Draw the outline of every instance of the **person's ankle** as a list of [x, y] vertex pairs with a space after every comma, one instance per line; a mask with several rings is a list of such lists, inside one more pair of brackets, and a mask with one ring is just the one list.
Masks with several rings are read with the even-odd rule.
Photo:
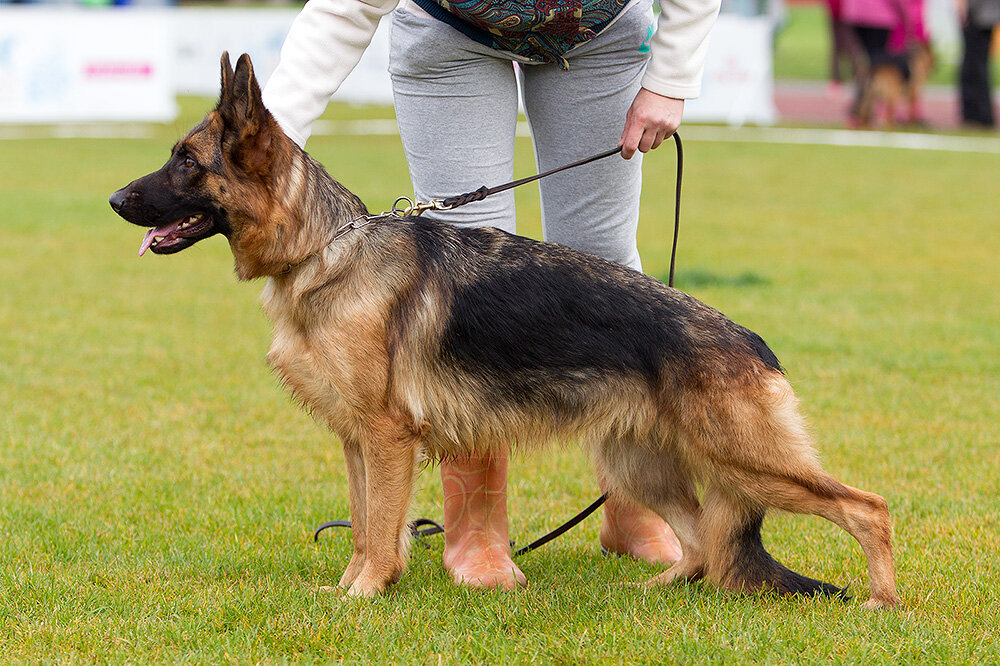
[[682, 553], [681, 545], [670, 527], [658, 515], [647, 509], [634, 505], [612, 501], [607, 504], [600, 534], [601, 546], [606, 552], [628, 556], [654, 564], [668, 565], [680, 560]]
[[443, 559], [444, 566], [451, 574], [456, 583], [470, 585], [474, 587], [490, 587], [511, 588], [527, 583], [524, 575], [512, 560], [509, 543], [503, 535], [480, 529], [474, 529], [460, 534], [452, 534], [449, 540], [447, 533]]

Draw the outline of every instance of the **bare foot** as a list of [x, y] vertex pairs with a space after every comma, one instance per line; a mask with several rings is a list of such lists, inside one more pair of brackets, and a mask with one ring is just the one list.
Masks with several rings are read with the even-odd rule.
[[444, 566], [451, 574], [456, 583], [479, 587], [493, 587], [509, 589], [526, 584], [526, 578], [511, 558], [507, 521], [506, 488], [507, 457], [457, 461], [441, 465], [444, 499], [445, 545], [443, 557]]
[[475, 587], [512, 589], [526, 584], [526, 577], [513, 561], [508, 543], [487, 543], [491, 538], [484, 532], [465, 533], [463, 538], [452, 544], [446, 543], [443, 559], [445, 568], [451, 573], [455, 582]]
[[611, 497], [605, 504], [605, 517], [600, 534], [601, 545], [606, 551], [621, 555], [627, 555], [654, 564], [669, 565], [680, 560], [682, 555], [681, 545], [671, 529], [660, 517], [644, 507]]

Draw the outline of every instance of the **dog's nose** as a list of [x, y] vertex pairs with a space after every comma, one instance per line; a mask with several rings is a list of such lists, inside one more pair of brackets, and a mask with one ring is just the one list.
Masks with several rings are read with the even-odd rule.
[[116, 213], [120, 213], [126, 199], [125, 188], [122, 188], [111, 195], [109, 202], [112, 208]]

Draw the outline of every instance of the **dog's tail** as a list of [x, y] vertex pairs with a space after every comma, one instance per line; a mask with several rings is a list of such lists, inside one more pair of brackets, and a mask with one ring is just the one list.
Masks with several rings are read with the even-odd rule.
[[707, 546], [706, 561], [708, 575], [724, 588], [735, 591], [771, 590], [782, 595], [829, 596], [848, 599], [845, 590], [828, 583], [812, 579], [789, 569], [773, 558], [764, 548], [761, 537], [761, 529], [765, 512], [763, 507], [742, 502], [710, 492], [714, 497], [707, 497], [703, 513]]

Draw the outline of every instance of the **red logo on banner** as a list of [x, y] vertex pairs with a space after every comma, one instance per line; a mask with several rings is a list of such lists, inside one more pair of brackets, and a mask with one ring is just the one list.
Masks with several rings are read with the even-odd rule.
[[153, 72], [153, 66], [148, 63], [92, 63], [85, 66], [85, 76], [88, 78], [110, 78], [108, 77], [120, 78], [124, 77], [131, 78], [148, 78], [152, 76]]

